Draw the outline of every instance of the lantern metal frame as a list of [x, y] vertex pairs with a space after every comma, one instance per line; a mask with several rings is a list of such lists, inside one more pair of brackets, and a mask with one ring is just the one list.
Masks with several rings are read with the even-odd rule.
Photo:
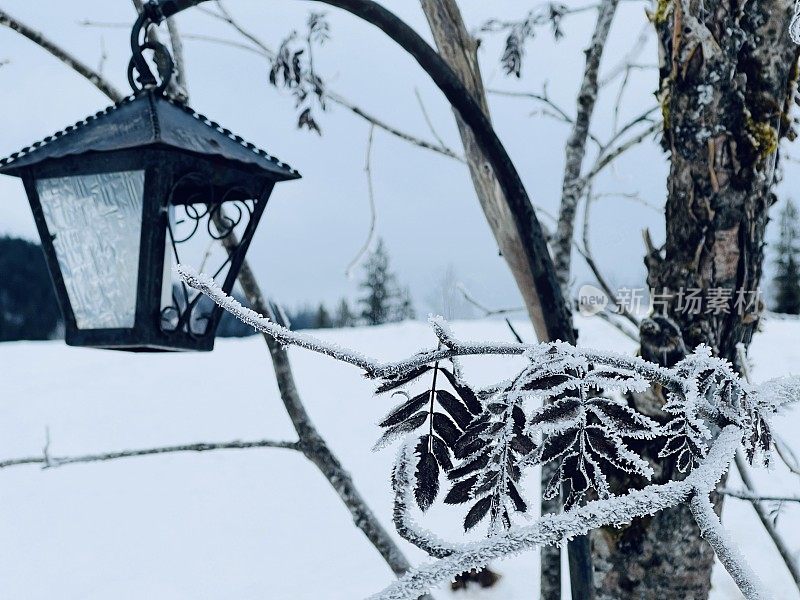
[[[163, 307], [164, 286], [172, 285], [165, 276], [165, 261], [181, 262], [181, 245], [202, 231], [224, 244], [227, 258], [215, 273], [223, 290], [230, 294], [275, 183], [300, 177], [296, 171], [165, 93], [171, 75], [172, 61], [164, 47], [145, 38], [149, 24], [161, 21], [160, 3], [148, 3], [133, 28], [131, 38], [133, 53], [128, 72], [134, 95], [0, 161], [0, 173], [22, 178], [65, 322], [65, 341], [70, 345], [137, 351], [211, 350], [223, 309], [215, 305], [203, 304], [203, 296], [187, 289], [182, 282], [169, 290], [172, 303]], [[143, 171], [143, 190], [134, 322], [132, 328], [79, 328], [36, 183], [37, 180], [133, 171]], [[168, 68], [157, 83], [142, 55], [146, 48], [162, 54]], [[169, 213], [182, 206], [190, 225], [190, 234], [177, 237]], [[187, 2], [167, 0], [170, 11]], [[235, 207], [233, 215], [222, 212], [225, 205]]]

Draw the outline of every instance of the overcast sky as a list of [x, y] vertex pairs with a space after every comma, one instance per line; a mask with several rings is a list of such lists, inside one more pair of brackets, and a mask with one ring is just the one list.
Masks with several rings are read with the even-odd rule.
[[[251, 52], [191, 38], [198, 34], [241, 41], [231, 29], [195, 7], [177, 17], [184, 35], [191, 106], [297, 168], [304, 178], [277, 186], [249, 255], [267, 293], [290, 305], [357, 296], [356, 282], [345, 277], [345, 269], [365, 240], [370, 219], [364, 166], [369, 124], [336, 105], [318, 116], [323, 136], [296, 129], [296, 113], [291, 96], [269, 86], [266, 61]], [[378, 234], [383, 237], [401, 280], [411, 286], [420, 313], [431, 310], [428, 300], [446, 268], [452, 267], [475, 295], [496, 306], [518, 303], [518, 294], [478, 204], [466, 167], [457, 161], [417, 148], [377, 129], [372, 154]], [[268, 0], [227, 0], [226, 7], [267, 44], [275, 48], [292, 29], [303, 30], [309, 10], [326, 11], [332, 37], [314, 59], [330, 88], [397, 127], [424, 138], [433, 139], [414, 93], [417, 89], [440, 136], [453, 148], [461, 149], [450, 106], [413, 60], [376, 29], [341, 11], [317, 3]], [[93, 86], [35, 45], [4, 27], [0, 32], [0, 79], [0, 154], [7, 155], [109, 104]], [[619, 197], [606, 197], [594, 208], [591, 237], [599, 260], [616, 286], [643, 282], [641, 229], [649, 227], [657, 240], [663, 238], [663, 205], [668, 162], [656, 142], [652, 139], [621, 160], [598, 181], [598, 192], [638, 192], [650, 206]], [[0, 7], [42, 32], [92, 66], [99, 65], [104, 52], [103, 72], [120, 90], [129, 91], [124, 72], [129, 56], [129, 25], [136, 16], [129, 0], [1, 0]], [[572, 114], [595, 13], [590, 12], [564, 20], [565, 38], [556, 44], [546, 28], [528, 47], [522, 79], [506, 77], [500, 67], [503, 38], [483, 33], [480, 58], [487, 87], [494, 89], [541, 92], [545, 84], [551, 97]], [[537, 112], [541, 108], [528, 100], [490, 96], [492, 117], [536, 204], [552, 215], [557, 211], [567, 126]], [[19, 180], [0, 176], [0, 233], [36, 238], [32, 217]], [[601, 77], [619, 63], [645, 26], [644, 2], [623, 2], [613, 27]], [[516, 0], [461, 0], [468, 27], [476, 29], [489, 18], [519, 19], [535, 4]], [[655, 104], [656, 71], [635, 71], [621, 104], [620, 122]], [[620, 80], [605, 89], [598, 105], [594, 133], [604, 141], [612, 134]], [[432, 38], [418, 3], [408, 0], [383, 1], [428, 40]], [[637, 62], [652, 65], [657, 61], [652, 35]], [[592, 281], [585, 268], [576, 258], [575, 282]], [[84, 19], [125, 27], [88, 27], [81, 24]], [[787, 171], [789, 181], [798, 174]]]

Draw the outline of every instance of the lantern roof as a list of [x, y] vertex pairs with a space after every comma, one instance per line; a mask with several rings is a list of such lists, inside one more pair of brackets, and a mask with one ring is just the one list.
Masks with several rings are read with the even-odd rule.
[[300, 174], [289, 166], [189, 107], [154, 90], [145, 90], [127, 98], [54, 134], [19, 151], [0, 161], [0, 174], [18, 175], [20, 170], [48, 160], [94, 152], [104, 152], [153, 146], [170, 148], [211, 158], [232, 161], [246, 168], [259, 170], [267, 173], [276, 181], [300, 178]]

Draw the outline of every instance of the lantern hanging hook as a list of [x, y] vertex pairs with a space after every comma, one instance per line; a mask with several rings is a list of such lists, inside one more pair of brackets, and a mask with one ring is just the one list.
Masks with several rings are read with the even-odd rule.
[[[167, 47], [154, 39], [149, 39], [148, 35], [150, 25], [156, 25], [164, 19], [157, 3], [148, 2], [144, 6], [133, 26], [131, 33], [131, 45], [132, 55], [128, 65], [127, 76], [132, 89], [136, 93], [146, 89], [153, 89], [159, 93], [163, 93], [171, 80], [174, 70], [174, 61]], [[144, 56], [144, 50], [153, 50], [155, 57], [155, 61], [158, 68], [160, 83], [151, 70]]]

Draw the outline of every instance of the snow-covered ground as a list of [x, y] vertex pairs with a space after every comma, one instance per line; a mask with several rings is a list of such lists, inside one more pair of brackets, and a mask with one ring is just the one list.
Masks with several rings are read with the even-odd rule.
[[[382, 588], [393, 575], [354, 525], [341, 502], [315, 468], [292, 450], [260, 449], [138, 458], [44, 470], [28, 465], [0, 471], [0, 598], [20, 600], [299, 600], [358, 599]], [[270, 438], [293, 440], [291, 427], [282, 407], [261, 338], [219, 341], [213, 354], [139, 355], [70, 348], [58, 342], [0, 344], [0, 459], [41, 454], [48, 429], [52, 456], [205, 441]], [[311, 415], [385, 525], [391, 530], [389, 473], [394, 451], [369, 452], [379, 433], [376, 423], [389, 407], [389, 400], [372, 398], [372, 385], [353, 368], [301, 350], [291, 349], [299, 389]], [[757, 571], [778, 598], [798, 598], [791, 580], [747, 502], [728, 500], [723, 519]], [[401, 358], [434, 340], [424, 322], [370, 328], [323, 331], [318, 335], [375, 356]], [[752, 346], [757, 380], [800, 372], [800, 321], [768, 321]], [[538, 586], [537, 557], [530, 553], [492, 565], [504, 577], [493, 590], [454, 594], [439, 590], [437, 598], [533, 600]], [[579, 321], [583, 345], [631, 351], [634, 345], [600, 320]], [[453, 328], [460, 338], [511, 340], [502, 321], [455, 322]], [[798, 493], [799, 480], [778, 466], [773, 473], [756, 473], [764, 492]], [[793, 548], [800, 550], [800, 508], [787, 506], [777, 522]], [[458, 535], [458, 514], [434, 508], [425, 523], [446, 535]], [[501, 362], [467, 362], [467, 374], [486, 382], [505, 372]], [[800, 450], [800, 411], [781, 417], [777, 429]], [[723, 569], [714, 570], [715, 600], [741, 597]], [[425, 560], [423, 554], [397, 538], [413, 562]], [[529, 327], [518, 324], [527, 340], [533, 337]], [[528, 492], [536, 492], [535, 478], [529, 477]]]

